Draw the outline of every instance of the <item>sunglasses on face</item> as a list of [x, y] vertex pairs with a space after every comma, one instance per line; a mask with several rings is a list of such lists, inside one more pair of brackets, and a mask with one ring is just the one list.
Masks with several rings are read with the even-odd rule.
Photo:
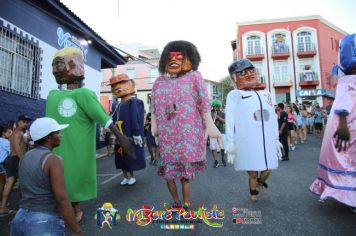
[[244, 76], [249, 72], [251, 74], [255, 72], [255, 68], [249, 68], [245, 69], [241, 71], [236, 73], [238, 76]]
[[183, 59], [183, 53], [181, 52], [171, 51], [173, 52], [169, 52], [169, 59], [175, 58], [180, 60]]

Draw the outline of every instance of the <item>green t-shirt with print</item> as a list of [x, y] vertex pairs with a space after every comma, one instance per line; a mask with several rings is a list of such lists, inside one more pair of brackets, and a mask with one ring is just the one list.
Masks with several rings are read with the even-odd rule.
[[78, 202], [95, 198], [97, 197], [96, 162], [96, 122], [104, 126], [110, 119], [103, 107], [99, 102], [94, 92], [85, 88], [78, 89], [61, 91], [62, 90], [51, 90], [47, 98], [46, 109], [46, 116], [54, 119], [60, 124], [69, 124], [69, 126], [61, 131], [61, 142], [60, 146], [54, 149], [54, 153], [62, 157], [64, 166], [64, 172], [66, 187], [69, 198], [72, 202]]

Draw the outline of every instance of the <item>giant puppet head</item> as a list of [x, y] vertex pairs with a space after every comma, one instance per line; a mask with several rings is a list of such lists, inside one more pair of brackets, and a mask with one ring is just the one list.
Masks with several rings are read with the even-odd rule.
[[197, 70], [200, 62], [201, 61], [199, 52], [198, 51], [194, 44], [186, 41], [178, 40], [180, 41], [173, 41], [168, 43], [165, 47], [161, 55], [159, 63], [159, 71], [162, 75], [167, 73], [172, 76], [179, 76], [184, 74], [192, 70]]
[[259, 82], [258, 81], [257, 71], [256, 70], [252, 63], [247, 59], [244, 59], [233, 62], [228, 68], [230, 75], [231, 79], [233, 80], [235, 88], [239, 89], [240, 90], [253, 90]]
[[346, 35], [340, 42], [339, 53], [339, 60], [340, 68], [344, 74], [348, 75], [352, 74], [356, 74], [356, 34]]
[[82, 51], [79, 48], [70, 47], [64, 48], [56, 52], [53, 59], [52, 66], [52, 71], [58, 84], [62, 85], [63, 84], [79, 84], [84, 78], [84, 64]]
[[111, 89], [113, 94], [118, 97], [124, 100], [125, 100], [135, 93], [135, 85], [134, 81], [129, 78], [126, 74], [121, 74], [114, 76], [111, 78], [110, 79], [109, 85], [111, 85]]

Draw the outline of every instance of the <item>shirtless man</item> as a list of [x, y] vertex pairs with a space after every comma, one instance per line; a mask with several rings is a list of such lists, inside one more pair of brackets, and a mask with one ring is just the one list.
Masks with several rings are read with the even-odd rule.
[[19, 161], [23, 157], [26, 150], [26, 143], [24, 138], [24, 134], [25, 134], [29, 123], [32, 119], [26, 115], [22, 115], [18, 117], [17, 126], [10, 138], [10, 145], [11, 149], [10, 156], [6, 159], [5, 163], [6, 175], [6, 183], [2, 195], [2, 200], [0, 210], [0, 214], [10, 214], [15, 212], [7, 208], [8, 199], [11, 192], [18, 177], [18, 173]]

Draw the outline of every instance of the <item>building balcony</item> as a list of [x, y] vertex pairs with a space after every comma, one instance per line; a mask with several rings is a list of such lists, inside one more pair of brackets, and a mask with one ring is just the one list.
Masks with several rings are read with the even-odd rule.
[[259, 83], [255, 88], [257, 90], [264, 90], [266, 87], [266, 77], [264, 76], [260, 76], [258, 77]]
[[278, 46], [276, 45], [274, 46], [271, 47], [272, 56], [271, 54], [273, 60], [288, 59], [290, 55], [290, 53], [289, 46], [285, 45]]
[[254, 50], [252, 50], [248, 49], [246, 54], [246, 58], [252, 61], [260, 61], [264, 59], [264, 53], [261, 47], [257, 47], [259, 48], [254, 48]]
[[311, 44], [298, 44], [297, 49], [297, 54], [298, 58], [311, 58], [315, 56], [316, 54], [316, 48], [314, 43], [309, 43]]
[[315, 86], [319, 85], [319, 79], [317, 74], [313, 71], [305, 71], [301, 73], [300, 72], [299, 79], [300, 83], [298, 84], [302, 87]]
[[273, 86], [276, 87], [291, 87], [292, 85], [291, 76], [284, 76], [286, 77], [278, 76], [273, 76]]

